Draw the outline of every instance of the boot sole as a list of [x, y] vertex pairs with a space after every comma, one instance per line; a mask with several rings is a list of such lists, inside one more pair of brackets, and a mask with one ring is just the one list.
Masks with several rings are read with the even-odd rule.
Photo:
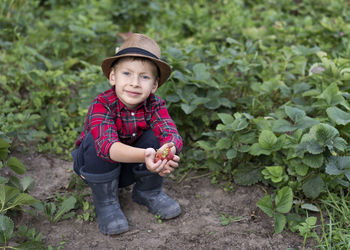
[[[159, 215], [161, 216], [160, 219], [171, 219], [176, 217], [180, 215], [182, 211], [180, 206], [177, 207], [177, 208], [173, 210], [166, 216]], [[157, 215], [158, 214], [156, 210], [154, 210], [147, 206], [147, 204], [145, 202], [137, 200], [137, 198], [133, 197], [132, 196], [133, 201], [139, 204], [147, 207], [149, 212], [155, 215]]]
[[127, 228], [124, 228], [117, 230], [109, 232], [105, 232], [99, 228], [99, 229], [103, 234], [108, 235], [115, 235], [123, 233], [129, 231], [129, 227], [125, 227]]

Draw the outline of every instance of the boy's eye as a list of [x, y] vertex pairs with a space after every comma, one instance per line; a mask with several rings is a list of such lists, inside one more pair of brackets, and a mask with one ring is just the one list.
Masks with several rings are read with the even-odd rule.
[[146, 80], [150, 79], [150, 77], [146, 75], [141, 76], [142, 78], [142, 79]]
[[130, 75], [130, 73], [128, 72], [123, 72], [124, 75]]

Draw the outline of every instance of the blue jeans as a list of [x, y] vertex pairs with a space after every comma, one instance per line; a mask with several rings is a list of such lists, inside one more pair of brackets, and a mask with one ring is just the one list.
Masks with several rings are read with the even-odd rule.
[[[80, 145], [71, 153], [74, 160], [74, 170], [80, 177], [80, 171], [83, 167], [85, 172], [92, 174], [104, 174], [114, 170], [119, 167], [121, 168], [119, 179], [119, 187], [124, 187], [133, 184], [135, 181], [134, 173], [133, 169], [143, 170], [147, 171], [144, 163], [124, 163], [110, 162], [98, 157], [95, 147], [95, 143], [90, 132], [84, 139]], [[150, 129], [144, 132], [140, 138], [130, 146], [141, 148], [151, 148], [158, 149], [160, 146], [158, 138], [155, 135], [153, 131]]]

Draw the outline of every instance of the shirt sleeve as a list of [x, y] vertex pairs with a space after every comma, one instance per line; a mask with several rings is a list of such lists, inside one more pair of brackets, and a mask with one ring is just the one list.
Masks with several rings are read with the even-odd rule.
[[183, 146], [182, 138], [179, 133], [174, 122], [171, 118], [166, 107], [165, 101], [159, 98], [158, 102], [155, 103], [154, 108], [151, 119], [151, 127], [159, 141], [161, 146], [166, 143], [173, 142], [177, 150], [177, 154], [180, 153]]
[[120, 140], [117, 132], [117, 128], [115, 124], [115, 116], [107, 104], [102, 102], [97, 99], [93, 102], [89, 108], [88, 115], [89, 123], [91, 127], [90, 131], [94, 139], [97, 156], [102, 158], [108, 161], [112, 161], [110, 157], [109, 151], [113, 143], [121, 141]]

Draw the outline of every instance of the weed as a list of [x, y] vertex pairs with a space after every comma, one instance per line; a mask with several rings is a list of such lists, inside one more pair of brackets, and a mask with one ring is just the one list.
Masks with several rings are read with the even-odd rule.
[[83, 214], [79, 215], [77, 215], [77, 219], [83, 221], [94, 221], [94, 220], [96, 217], [96, 215], [94, 211], [94, 206], [92, 205], [87, 201], [84, 201], [82, 202], [83, 206]]
[[233, 222], [237, 222], [242, 220], [245, 218], [242, 216], [238, 216], [234, 217], [230, 215], [222, 214], [219, 217], [220, 222], [221, 220], [221, 225], [224, 226], [226, 226]]
[[161, 215], [156, 214], [155, 216], [154, 214], [154, 216], [159, 224], [160, 224], [164, 221], [161, 219]]

